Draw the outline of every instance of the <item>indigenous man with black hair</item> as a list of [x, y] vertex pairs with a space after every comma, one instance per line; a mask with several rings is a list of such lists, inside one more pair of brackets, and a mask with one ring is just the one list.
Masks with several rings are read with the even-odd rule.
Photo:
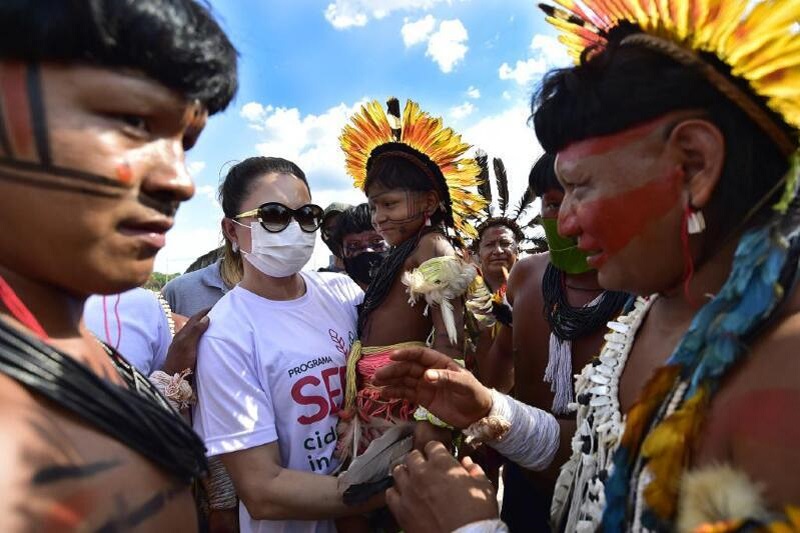
[[517, 327], [501, 328], [489, 353], [480, 363], [482, 383], [504, 391], [514, 388], [514, 397], [524, 403], [551, 412], [558, 418], [563, 438], [552, 463], [539, 473], [523, 469], [512, 462], [507, 463], [504, 472], [505, 489], [502, 516], [512, 531], [547, 531], [552, 496], [559, 467], [570, 455], [570, 437], [575, 431], [573, 400], [573, 368], [582, 369], [600, 349], [606, 322], [618, 315], [628, 297], [623, 293], [605, 291], [597, 284], [597, 273], [587, 266], [585, 254], [578, 250], [575, 242], [560, 236], [555, 226], [564, 192], [558, 182], [554, 168], [554, 157], [545, 154], [534, 164], [529, 175], [529, 189], [541, 202], [541, 221], [548, 243], [549, 253], [531, 255], [517, 262], [510, 274], [506, 297], [513, 310], [513, 321]]
[[498, 206], [494, 205], [491, 184], [489, 177], [489, 157], [481, 150], [477, 150], [475, 159], [480, 169], [478, 190], [487, 202], [487, 208], [475, 222], [477, 226], [477, 237], [471, 242], [471, 251], [480, 269], [480, 276], [476, 277], [470, 290], [471, 296], [468, 302], [466, 319], [468, 339], [465, 348], [465, 362], [468, 369], [479, 375], [478, 360], [485, 359], [500, 328], [511, 326], [511, 309], [505, 297], [509, 273], [517, 260], [523, 244], [527, 240], [521, 226], [527, 225], [520, 218], [533, 202], [532, 192], [527, 187], [512, 213], [509, 207], [509, 189], [507, 175], [503, 161], [497, 157], [492, 159], [497, 187]]
[[[798, 202], [800, 103], [800, 56], [795, 45], [800, 6], [795, 0], [739, 2], [665, 1], [658, 4], [637, 0], [621, 3], [585, 0], [580, 3], [559, 2], [570, 10], [545, 6], [550, 18], [565, 33], [577, 66], [549, 74], [534, 101], [534, 122], [539, 140], [548, 152], [557, 153], [556, 172], [565, 192], [557, 226], [563, 235], [577, 238], [602, 287], [627, 290], [639, 296], [631, 311], [612, 323], [602, 353], [577, 377], [578, 429], [573, 440], [574, 457], [565, 465], [554, 496], [553, 520], [567, 531], [792, 531], [799, 529], [800, 471], [797, 460], [800, 358], [794, 356], [800, 339], [800, 293], [796, 286], [800, 250]], [[530, 420], [537, 415], [475, 387], [458, 368], [429, 372], [425, 381], [404, 378], [426, 374], [422, 368], [450, 365], [445, 357], [418, 353], [394, 355], [406, 362], [385, 369], [375, 382], [399, 387], [386, 394], [420, 401], [445, 420], [454, 421], [453, 411], [473, 414], [457, 421], [465, 425], [505, 404], [513, 410], [503, 441], [533, 444], [546, 437]], [[438, 523], [450, 529], [495, 515], [496, 511], [467, 492], [476, 485], [488, 486], [475, 469], [460, 466], [433, 445], [428, 458], [408, 457], [408, 476], [394, 474], [398, 491], [388, 491], [387, 500], [408, 532], [436, 511]], [[484, 523], [480, 531], [501, 531], [501, 525]], [[459, 383], [459, 396], [441, 393]], [[416, 490], [435, 485], [436, 492]]]
[[333, 247], [341, 251], [345, 271], [363, 290], [367, 289], [372, 279], [383, 261], [388, 254], [389, 246], [373, 227], [368, 203], [364, 203], [346, 209], [339, 215], [336, 226], [330, 241]]
[[[184, 165], [184, 154], [196, 141], [208, 116], [225, 108], [237, 89], [235, 50], [206, 8], [191, 0], [145, 0], [125, 2], [6, 0], [0, 4], [0, 224], [0, 357], [0, 416], [2, 453], [0, 531], [116, 531], [120, 530], [183, 531], [198, 529], [198, 517], [190, 485], [206, 472], [205, 447], [173, 407], [189, 386], [184, 378], [194, 362], [169, 353], [163, 377], [179, 388], [164, 396], [117, 352], [91, 335], [82, 322], [84, 300], [91, 294], [115, 294], [145, 283], [179, 204], [193, 195], [194, 187]], [[196, 320], [183, 329], [199, 330]]]
[[[419, 105], [409, 99], [401, 117], [398, 99], [389, 99], [387, 115], [377, 101], [366, 104], [342, 133], [341, 142], [346, 158], [347, 169], [358, 187], [367, 194], [373, 227], [393, 248], [371, 280], [359, 316], [359, 340], [355, 342], [348, 359], [345, 406], [339, 433], [340, 451], [343, 458], [355, 458], [364, 453], [371, 442], [393, 428], [393, 435], [404, 440], [410, 448], [412, 430], [417, 446], [433, 439], [449, 441], [451, 429], [423, 409], [404, 401], [384, 402], [371, 382], [375, 371], [387, 362], [392, 350], [406, 346], [424, 346], [426, 342], [451, 357], [462, 357], [463, 317], [463, 298], [476, 273], [475, 267], [458, 257], [447, 235], [447, 230], [468, 231], [465, 217], [475, 215], [484, 205], [482, 199], [468, 188], [477, 184], [478, 168], [474, 161], [461, 157], [469, 148], [454, 131], [442, 127], [441, 121], [420, 110]], [[342, 479], [345, 486], [357, 482], [353, 475], [359, 468], [355, 461]]]

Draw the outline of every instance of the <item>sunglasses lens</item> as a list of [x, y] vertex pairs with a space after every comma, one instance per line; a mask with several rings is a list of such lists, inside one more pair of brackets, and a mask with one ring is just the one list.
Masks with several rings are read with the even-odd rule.
[[297, 210], [295, 216], [302, 230], [309, 232], [316, 231], [322, 223], [323, 211], [319, 206], [313, 205], [306, 205]]
[[262, 226], [268, 231], [273, 232], [277, 232], [281, 231], [287, 227], [291, 219], [291, 215], [286, 207], [279, 204], [271, 204], [261, 207], [259, 212]]

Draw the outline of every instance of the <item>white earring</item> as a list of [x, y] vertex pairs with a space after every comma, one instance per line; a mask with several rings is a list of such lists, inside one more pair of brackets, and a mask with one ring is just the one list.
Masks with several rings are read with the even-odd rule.
[[239, 246], [237, 242], [232, 242], [231, 247], [232, 247], [232, 251], [235, 253], [239, 251]]
[[703, 232], [706, 228], [706, 224], [704, 216], [700, 210], [692, 211], [689, 216], [687, 222], [687, 229], [689, 234], [698, 234]]

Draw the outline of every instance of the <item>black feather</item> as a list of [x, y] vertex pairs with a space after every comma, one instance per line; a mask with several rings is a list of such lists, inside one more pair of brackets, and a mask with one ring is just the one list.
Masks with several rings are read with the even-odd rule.
[[390, 97], [387, 103], [387, 110], [389, 114], [394, 116], [400, 119], [400, 109], [399, 100], [395, 97]]
[[486, 200], [488, 205], [491, 205], [492, 201], [492, 194], [487, 153], [481, 150], [477, 150], [475, 157], [476, 162], [480, 168], [480, 172], [478, 178], [478, 190], [482, 197]]
[[364, 483], [352, 485], [345, 490], [343, 494], [343, 502], [348, 506], [358, 505], [366, 502], [373, 496], [386, 490], [394, 485], [394, 480], [391, 475], [374, 482]]
[[493, 158], [493, 163], [498, 193], [498, 200], [501, 216], [505, 216], [508, 207], [509, 193], [507, 173], [502, 159], [498, 158]]
[[530, 207], [535, 197], [534, 193], [529, 185], [523, 194], [520, 199], [515, 209], [514, 214], [512, 218], [519, 223], [520, 222], [520, 218]]

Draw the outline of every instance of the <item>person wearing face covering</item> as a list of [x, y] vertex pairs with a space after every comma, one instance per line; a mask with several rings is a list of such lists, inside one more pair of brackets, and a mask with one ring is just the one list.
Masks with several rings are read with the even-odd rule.
[[338, 217], [337, 224], [330, 241], [332, 245], [341, 251], [345, 271], [362, 289], [366, 290], [379, 267], [389, 252], [389, 246], [373, 227], [368, 203], [364, 203], [357, 206], [347, 208]]
[[321, 239], [331, 253], [329, 265], [318, 269], [319, 272], [332, 272], [345, 273], [343, 253], [341, 249], [341, 242], [336, 242], [335, 235], [341, 219], [341, 215], [351, 206], [348, 204], [340, 202], [333, 202], [324, 209], [320, 234]]
[[197, 374], [198, 402], [194, 418], [195, 430], [203, 438], [209, 456], [219, 456], [230, 475], [240, 499], [239, 516], [242, 532], [335, 532], [333, 518], [368, 511], [371, 506], [344, 507], [333, 475], [339, 465], [333, 454], [337, 441], [336, 424], [344, 393], [345, 358], [356, 331], [356, 307], [364, 297], [360, 288], [346, 275], [301, 271], [311, 257], [324, 211], [313, 203], [304, 173], [296, 164], [280, 158], [252, 157], [232, 166], [220, 188], [224, 218], [222, 224], [231, 253], [242, 257], [243, 280], [220, 300], [209, 313], [211, 325], [199, 343]]

